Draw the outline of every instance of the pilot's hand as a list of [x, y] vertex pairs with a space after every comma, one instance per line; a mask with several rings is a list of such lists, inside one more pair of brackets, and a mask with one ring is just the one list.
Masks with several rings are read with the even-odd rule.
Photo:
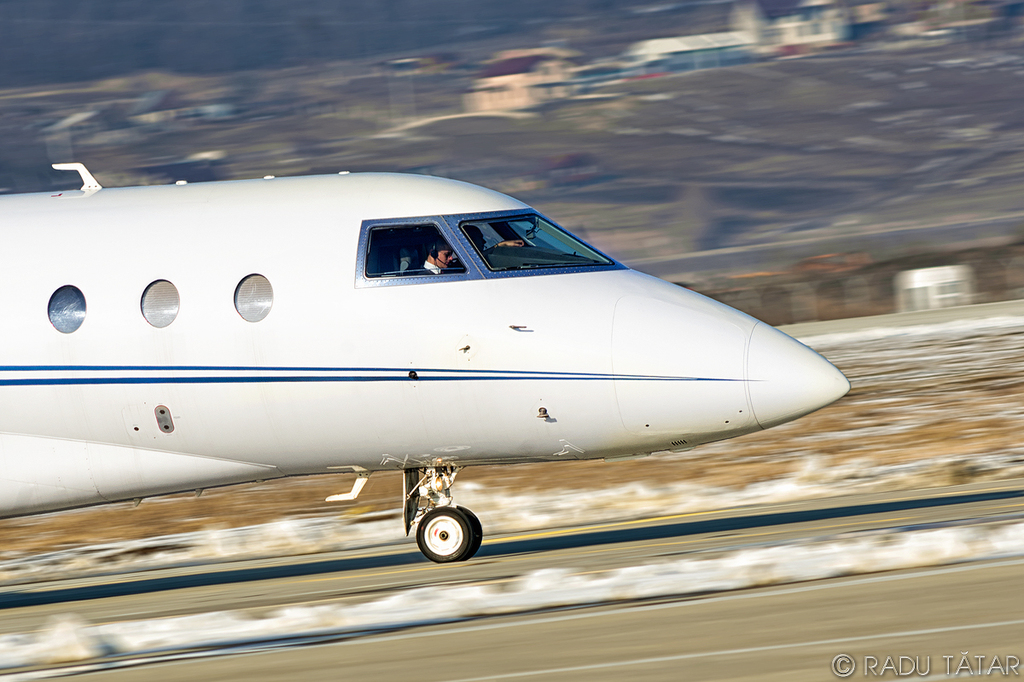
[[498, 246], [508, 246], [521, 247], [526, 246], [526, 242], [521, 239], [511, 239], [509, 240], [505, 240], [495, 245]]

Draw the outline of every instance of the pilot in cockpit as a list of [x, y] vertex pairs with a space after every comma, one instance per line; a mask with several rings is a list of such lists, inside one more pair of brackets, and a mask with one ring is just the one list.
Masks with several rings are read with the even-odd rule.
[[475, 225], [469, 224], [463, 228], [465, 234], [474, 245], [479, 253], [484, 256], [486, 252], [492, 251], [496, 247], [510, 246], [519, 247], [526, 246], [526, 241], [520, 238], [506, 239], [494, 244], [489, 248], [486, 248], [484, 237], [479, 227]]
[[426, 259], [423, 265], [423, 269], [432, 274], [441, 274], [446, 268], [453, 267], [457, 259], [453, 251], [449, 245], [443, 240], [439, 239], [432, 244], [429, 251]]

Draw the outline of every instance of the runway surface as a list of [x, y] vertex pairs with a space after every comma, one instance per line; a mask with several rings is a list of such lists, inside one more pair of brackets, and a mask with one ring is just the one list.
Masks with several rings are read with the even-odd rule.
[[[163, 663], [83, 675], [87, 680], [240, 679], [252, 680], [357, 678], [379, 680], [562, 679], [835, 679], [829, 667], [834, 656], [846, 653], [862, 666], [864, 656], [931, 656], [932, 674], [963, 651], [990, 657], [1024, 656], [1024, 559], [1006, 559], [649, 602], [628, 602], [432, 625], [259, 653]], [[865, 530], [976, 519], [1016, 518], [1024, 515], [1024, 480], [858, 496], [696, 513], [487, 538], [476, 559], [460, 565], [433, 565], [424, 560], [412, 543], [370, 550], [166, 570], [0, 588], [0, 633], [38, 630], [52, 615], [74, 613], [93, 624], [242, 608], [257, 616], [291, 605], [360, 603], [414, 587], [462, 584], [497, 584], [536, 569], [559, 567], [583, 574], [744, 547]]]
[[710, 598], [484, 621], [460, 626], [427, 627], [395, 635], [370, 637], [329, 645], [207, 660], [157, 665], [116, 672], [85, 675], [84, 679], [128, 680], [330, 680], [343, 679], [457, 681], [528, 679], [561, 680], [808, 680], [836, 679], [830, 668], [836, 655], [851, 655], [862, 678], [867, 656], [873, 656], [878, 671], [887, 657], [911, 656], [921, 664], [930, 659], [929, 672], [941, 677], [950, 655], [954, 671], [961, 662], [960, 652], [985, 657], [985, 669], [997, 655], [1001, 666], [1010, 664], [1010, 655], [1022, 660], [1023, 559], [868, 577], [832, 580], [792, 587], [744, 591]]

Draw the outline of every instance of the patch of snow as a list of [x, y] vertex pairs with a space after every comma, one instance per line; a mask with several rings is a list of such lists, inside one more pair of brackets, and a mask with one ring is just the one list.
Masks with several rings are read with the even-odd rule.
[[981, 333], [1003, 333], [1012, 328], [1024, 329], [1024, 317], [1004, 316], [990, 318], [957, 320], [940, 323], [909, 326], [902, 327], [898, 326], [865, 328], [856, 331], [798, 337], [801, 342], [816, 349], [838, 347], [840, 346], [855, 349], [865, 342], [882, 340], [943, 338], [971, 336]]

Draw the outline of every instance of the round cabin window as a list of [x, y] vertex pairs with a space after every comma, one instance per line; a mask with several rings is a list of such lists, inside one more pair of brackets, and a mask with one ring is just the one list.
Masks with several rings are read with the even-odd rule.
[[235, 307], [240, 316], [248, 322], [257, 322], [263, 320], [270, 312], [273, 302], [273, 290], [267, 278], [259, 274], [252, 274], [242, 279], [236, 288], [234, 296]]
[[86, 301], [82, 292], [76, 287], [68, 285], [57, 289], [50, 298], [48, 305], [48, 315], [50, 321], [56, 329], [62, 333], [69, 334], [74, 332], [83, 324], [86, 314]]
[[180, 302], [178, 291], [172, 283], [166, 280], [157, 280], [148, 285], [142, 296], [141, 303], [141, 309], [144, 317], [153, 327], [164, 328], [171, 324], [178, 314]]

